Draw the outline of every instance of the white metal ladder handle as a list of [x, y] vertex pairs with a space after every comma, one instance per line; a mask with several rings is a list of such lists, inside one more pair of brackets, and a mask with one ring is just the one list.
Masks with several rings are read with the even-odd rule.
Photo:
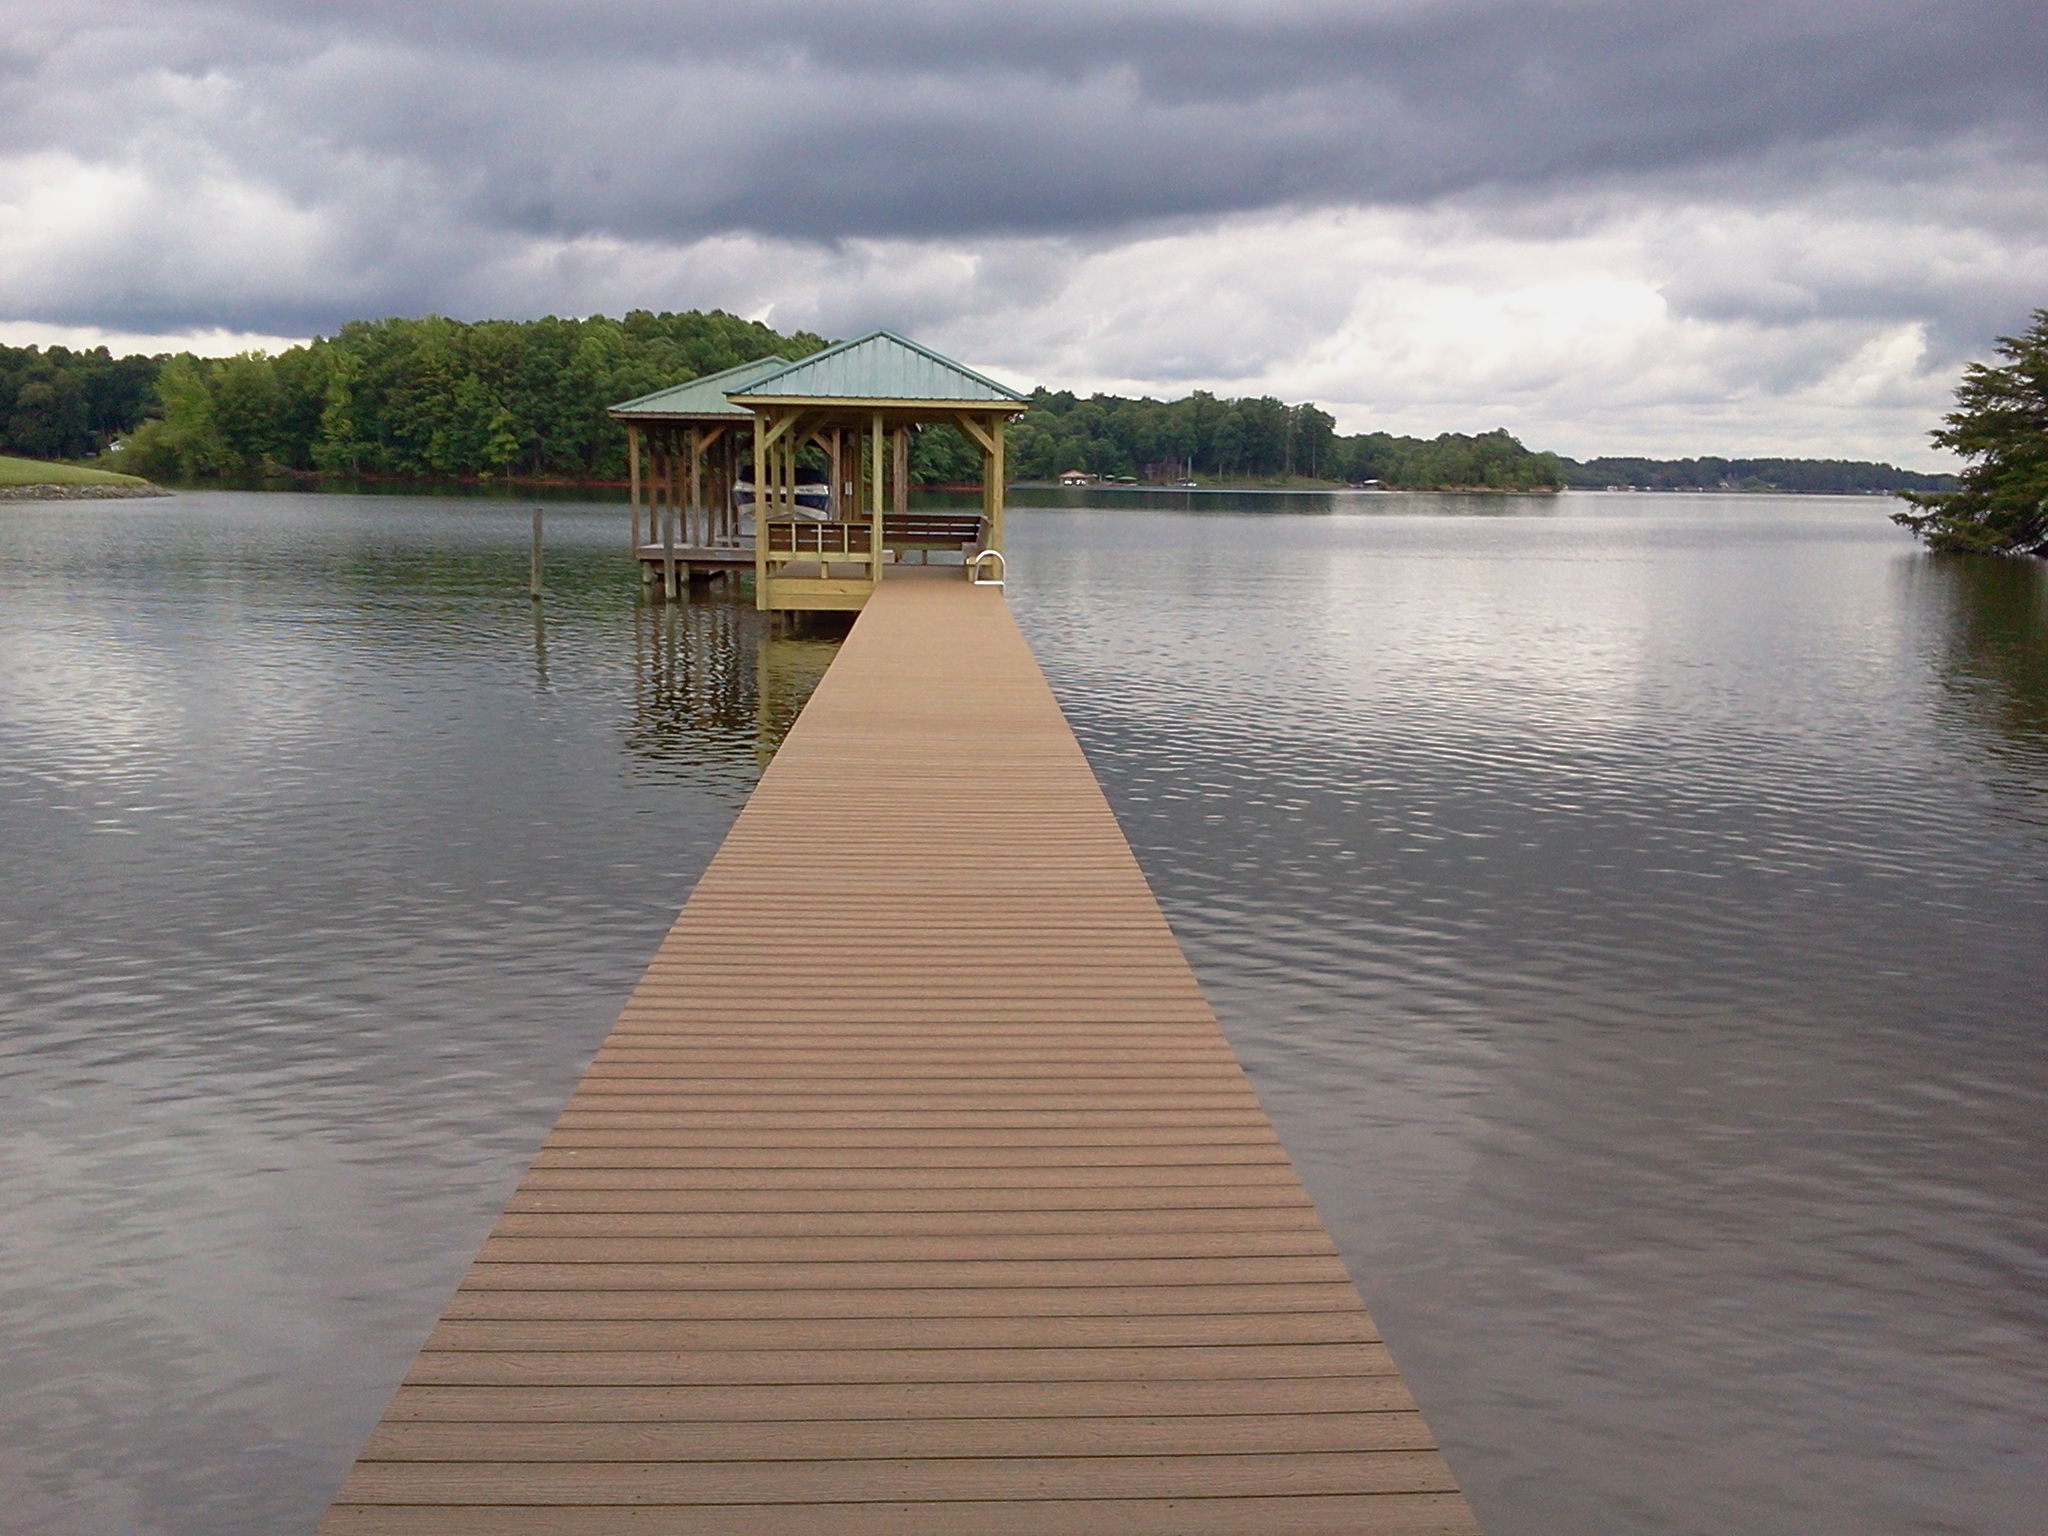
[[[1006, 564], [1001, 551], [993, 549], [985, 549], [976, 553], [969, 562], [968, 573], [970, 584], [993, 586], [1002, 589], [1005, 585]], [[984, 561], [995, 561], [996, 575], [992, 580], [984, 580], [981, 574]]]

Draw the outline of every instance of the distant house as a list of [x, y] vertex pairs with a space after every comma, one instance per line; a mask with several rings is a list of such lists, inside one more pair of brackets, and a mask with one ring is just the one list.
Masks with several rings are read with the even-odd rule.
[[1087, 486], [1094, 478], [1086, 472], [1078, 469], [1071, 469], [1060, 474], [1059, 479], [1059, 484], [1064, 487]]

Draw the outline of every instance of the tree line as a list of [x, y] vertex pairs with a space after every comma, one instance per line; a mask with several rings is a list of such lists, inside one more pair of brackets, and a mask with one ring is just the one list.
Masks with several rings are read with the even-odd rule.
[[0, 346], [0, 452], [55, 461], [91, 456], [141, 423], [155, 405], [154, 384], [164, 359], [135, 356], [115, 359], [104, 346], [79, 352], [59, 345], [48, 348]]
[[[620, 480], [626, 472], [623, 433], [605, 415], [610, 404], [763, 356], [805, 357], [826, 344], [811, 332], [782, 333], [724, 312], [637, 312], [625, 316], [466, 323], [438, 317], [350, 322], [331, 335], [271, 356], [114, 358], [107, 351], [0, 347], [0, 452], [72, 460], [108, 452], [121, 469], [173, 481], [286, 474], [407, 480], [492, 479]], [[1173, 402], [1039, 389], [1011, 431], [1008, 462], [1015, 478], [1049, 480], [1069, 470], [1133, 480], [1377, 483], [1391, 488], [1541, 490], [1570, 486], [1725, 487], [1766, 490], [1946, 492], [1956, 481], [1863, 462], [1774, 459], [1596, 459], [1583, 464], [1529, 449], [1504, 430], [1425, 439], [1381, 433], [1338, 434], [1334, 417], [1317, 406], [1265, 397], [1230, 399], [1199, 391]], [[912, 469], [920, 483], [962, 483], [979, 477], [978, 455], [949, 427], [917, 434]]]
[[[623, 435], [605, 412], [614, 403], [767, 355], [801, 358], [826, 344], [810, 332], [783, 333], [724, 312], [633, 313], [624, 317], [466, 323], [439, 317], [350, 322], [330, 336], [270, 356], [121, 358], [56, 349], [6, 349], [0, 375], [1, 449], [34, 457], [80, 458], [109, 451], [124, 470], [174, 482], [289, 473], [339, 478], [617, 480], [626, 473]], [[1049, 479], [1074, 468], [1109, 477], [1369, 481], [1395, 486], [1542, 489], [1564, 483], [1557, 458], [1530, 452], [1504, 432], [1423, 440], [1378, 433], [1341, 436], [1327, 411], [1271, 398], [1221, 399], [1203, 391], [1173, 402], [1039, 390], [1010, 437], [1009, 462], [1015, 477]], [[979, 458], [957, 432], [942, 427], [917, 434], [912, 471], [922, 483], [961, 483], [978, 477]]]
[[1911, 491], [1936, 493], [1955, 489], [1955, 475], [1920, 473], [1873, 461], [1791, 459], [1783, 458], [1729, 459], [1709, 456], [1676, 460], [1607, 456], [1586, 461], [1562, 460], [1567, 484], [1575, 488], [1600, 489], [1624, 486], [1642, 490], [1704, 489], [1779, 492], [1848, 494]]
[[605, 412], [614, 403], [768, 355], [805, 356], [826, 344], [811, 333], [784, 334], [725, 313], [635, 311], [624, 317], [464, 323], [440, 317], [350, 322], [331, 336], [269, 356], [253, 353], [217, 360], [181, 355], [157, 359], [147, 413], [125, 423], [118, 457], [124, 469], [161, 479], [183, 480], [285, 473], [343, 478], [613, 480], [626, 475], [624, 435]]
[[1550, 490], [1564, 484], [1561, 462], [1552, 454], [1532, 452], [1502, 429], [1474, 436], [1448, 433], [1430, 440], [1379, 433], [1339, 435], [1334, 418], [1311, 403], [1289, 405], [1273, 397], [1222, 399], [1204, 391], [1170, 402], [1098, 394], [1086, 398], [1040, 388], [1031, 396], [1032, 410], [1012, 428], [1010, 459], [1020, 479], [1049, 479], [1073, 469], [1101, 476], [1157, 481], [1187, 477], [1226, 480], [1372, 482], [1399, 488], [1475, 487], [1504, 490]]

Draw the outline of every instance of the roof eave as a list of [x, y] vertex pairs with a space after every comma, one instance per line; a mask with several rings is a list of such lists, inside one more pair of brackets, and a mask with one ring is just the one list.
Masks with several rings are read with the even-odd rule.
[[[789, 365], [787, 360], [772, 355], [745, 362], [615, 403], [607, 408], [607, 415], [614, 419], [722, 419], [732, 414], [732, 406], [717, 403], [725, 392], [713, 393], [708, 387], [751, 371], [754, 377], [737, 380], [740, 388], [783, 372]], [[693, 390], [708, 397], [700, 407], [687, 410], [662, 410], [655, 402]]]
[[615, 420], [653, 420], [674, 421], [743, 422], [750, 419], [752, 412], [742, 409], [719, 411], [684, 411], [636, 410], [624, 405], [607, 409], [608, 417]]

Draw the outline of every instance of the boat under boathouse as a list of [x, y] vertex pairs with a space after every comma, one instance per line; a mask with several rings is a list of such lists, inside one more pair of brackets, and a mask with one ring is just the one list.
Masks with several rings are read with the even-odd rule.
[[[632, 546], [645, 577], [672, 595], [690, 578], [753, 570], [757, 607], [766, 610], [859, 610], [891, 568], [952, 566], [962, 580], [1000, 571], [1006, 423], [1029, 407], [1023, 395], [904, 337], [881, 330], [796, 361], [765, 358], [611, 407], [610, 415], [627, 426], [632, 491]], [[953, 425], [981, 456], [982, 508], [915, 512], [908, 506], [910, 434], [921, 426]]]

